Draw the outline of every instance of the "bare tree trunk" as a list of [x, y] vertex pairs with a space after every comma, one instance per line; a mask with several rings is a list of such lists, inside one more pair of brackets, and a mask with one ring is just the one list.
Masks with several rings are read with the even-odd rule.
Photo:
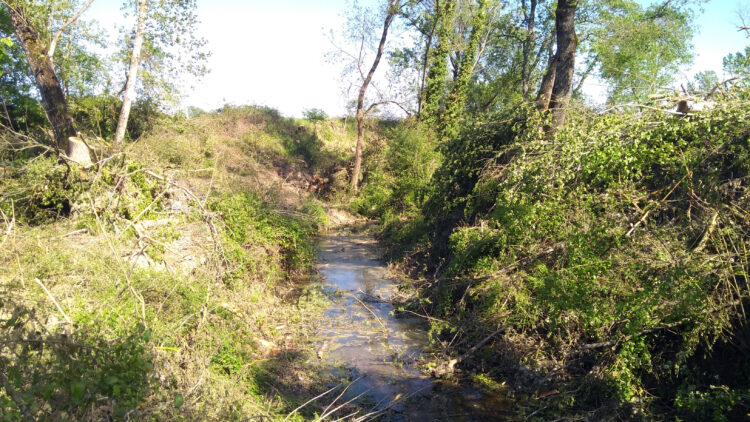
[[144, 34], [143, 35], [148, 0], [139, 0], [136, 30], [131, 58], [129, 71], [124, 93], [122, 106], [115, 134], [114, 142], [116, 147], [120, 147], [125, 136], [130, 111], [135, 95], [135, 90], [137, 83], [137, 77], [141, 50], [143, 42]]
[[536, 100], [537, 109], [546, 112], [549, 108], [550, 101], [557, 71], [557, 58], [556, 53], [550, 56], [547, 70], [542, 80]]
[[537, 0], [530, 0], [530, 9], [527, 15], [526, 10], [526, 0], [523, 0], [522, 4], [527, 24], [526, 35], [522, 48], [522, 94], [525, 100], [527, 98], [530, 90], [530, 82], [531, 68], [530, 64], [531, 60], [532, 44], [534, 38], [535, 18], [537, 4]]
[[430, 51], [435, 30], [438, 24], [436, 19], [435, 23], [434, 23], [430, 32], [427, 36], [425, 51], [423, 58], [423, 64], [422, 71], [420, 77], [420, 86], [418, 94], [418, 102], [417, 115], [420, 115], [422, 110], [425, 99], [426, 81], [429, 64]]
[[575, 31], [575, 14], [579, 0], [559, 0], [556, 11], [555, 19], [557, 43], [557, 69], [549, 107], [552, 112], [552, 130], [556, 131], [564, 124], [571, 95], [575, 62], [575, 55], [578, 41]]
[[31, 26], [30, 21], [21, 7], [13, 7], [5, 3], [7, 9], [9, 13], [14, 30], [23, 48], [41, 96], [46, 115], [51, 124], [58, 150], [63, 152], [67, 155], [71, 155], [69, 138], [77, 136], [72, 118], [69, 114], [65, 96], [51, 60], [47, 53], [47, 45], [40, 37], [39, 32]]
[[388, 8], [384, 22], [383, 30], [374, 62], [364, 80], [359, 92], [356, 113], [358, 128], [355, 156], [354, 168], [352, 174], [351, 185], [353, 192], [358, 192], [362, 160], [362, 154], [364, 138], [364, 126], [366, 114], [364, 110], [364, 104], [366, 91], [380, 62], [386, 41], [389, 28], [396, 12], [395, 0], [389, 0], [387, 6]]

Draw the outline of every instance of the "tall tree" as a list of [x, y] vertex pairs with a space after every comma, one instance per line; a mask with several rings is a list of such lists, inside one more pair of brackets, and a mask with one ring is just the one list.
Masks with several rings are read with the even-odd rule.
[[454, 0], [435, 0], [434, 5], [436, 25], [437, 43], [429, 52], [429, 68], [425, 84], [424, 105], [421, 110], [420, 118], [431, 124], [437, 124], [448, 74], [448, 56], [452, 47], [451, 35], [452, 37], [453, 20], [456, 4]]
[[695, 31], [694, 14], [689, 0], [663, 0], [646, 8], [633, 0], [609, 1], [600, 4], [588, 33], [590, 39], [586, 56], [589, 67], [598, 68], [600, 76], [609, 84], [609, 102], [632, 101], [641, 101], [657, 91], [670, 85], [678, 74], [680, 67], [689, 63], [693, 58], [691, 40]]
[[[398, 12], [399, 0], [388, 0], [384, 19], [382, 32], [375, 56], [374, 60], [368, 72], [364, 77], [358, 94], [356, 110], [357, 130], [357, 137], [355, 153], [355, 158], [351, 181], [352, 191], [357, 192], [359, 188], [359, 181], [361, 173], [362, 153], [364, 141], [365, 119], [367, 114], [372, 108], [372, 106], [365, 110], [365, 99], [366, 93], [381, 60], [387, 39], [389, 29], [396, 13]], [[362, 43], [365, 42], [363, 36]]]
[[25, 53], [30, 68], [41, 97], [46, 115], [51, 125], [58, 150], [70, 156], [76, 156], [77, 161], [86, 162], [90, 160], [88, 150], [68, 140], [77, 135], [75, 125], [69, 111], [65, 95], [56, 73], [52, 58], [54, 47], [65, 29], [76, 21], [91, 3], [86, 3], [81, 9], [65, 22], [49, 41], [44, 38], [35, 18], [39, 11], [34, 9], [40, 7], [25, 1], [2, 0], [9, 15], [16, 36]]
[[131, 108], [134, 99], [139, 65], [144, 36], [144, 29], [148, 4], [148, 0], [140, 0], [138, 4], [135, 33], [127, 80], [123, 97], [122, 105], [115, 134], [114, 141], [116, 147], [120, 147], [124, 138]]
[[549, 107], [552, 113], [552, 126], [553, 130], [562, 126], [566, 120], [567, 108], [570, 100], [575, 66], [575, 58], [578, 41], [575, 30], [575, 15], [579, 0], [559, 0], [555, 14], [556, 37], [557, 41], [555, 78], [551, 93]]
[[442, 116], [439, 127], [440, 140], [446, 140], [455, 136], [458, 132], [458, 127], [466, 107], [467, 93], [470, 79], [474, 71], [474, 67], [481, 36], [483, 35], [487, 26], [487, 18], [488, 0], [479, 0], [478, 8], [474, 13], [471, 19], [471, 30], [467, 46], [461, 57], [460, 63], [457, 67], [456, 76], [450, 93], [446, 103], [445, 111]]
[[124, 82], [123, 95], [123, 104], [114, 141], [118, 145], [122, 143], [126, 133], [130, 107], [139, 101], [148, 101], [159, 107], [175, 104], [179, 98], [179, 87], [175, 85], [185, 77], [199, 78], [207, 72], [205, 61], [208, 55], [205, 51], [206, 40], [197, 36], [197, 0], [126, 0], [125, 9], [135, 13], [134, 29], [126, 34], [123, 49], [118, 57], [127, 69], [127, 78]]

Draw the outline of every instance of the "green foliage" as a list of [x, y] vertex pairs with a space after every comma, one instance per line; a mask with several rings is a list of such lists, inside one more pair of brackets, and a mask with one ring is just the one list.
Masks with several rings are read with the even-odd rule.
[[692, 60], [691, 41], [694, 30], [694, 18], [690, 3], [685, 1], [661, 4], [654, 4], [645, 9], [636, 1], [612, 1], [602, 5], [598, 18], [602, 24], [593, 27], [593, 35], [590, 49], [589, 62], [598, 64], [601, 76], [610, 83], [609, 96], [613, 103], [631, 98], [641, 100], [672, 82], [680, 66], [688, 63]]
[[750, 401], [750, 389], [735, 390], [725, 385], [711, 385], [707, 391], [697, 391], [694, 386], [681, 389], [675, 399], [675, 406], [679, 413], [687, 420], [699, 420], [717, 422], [727, 422], [731, 420], [740, 420], [747, 416], [747, 405]]
[[[388, 140], [385, 148], [369, 160], [374, 162], [374, 166], [367, 169], [367, 181], [359, 196], [353, 200], [352, 205], [357, 212], [370, 217], [384, 219], [401, 214], [414, 214], [422, 204], [429, 187], [429, 180], [440, 162], [439, 154], [435, 151], [434, 142], [430, 140], [427, 129], [422, 125], [410, 121], [385, 131], [385, 136]], [[376, 163], [382, 163], [379, 168]]]
[[437, 35], [437, 45], [430, 51], [428, 64], [429, 68], [425, 82], [425, 94], [424, 105], [421, 113], [424, 121], [431, 125], [435, 125], [440, 119], [439, 115], [446, 84], [448, 73], [448, 56], [452, 46], [451, 42], [452, 22], [455, 9], [455, 2], [439, 0], [435, 2], [435, 6], [438, 11], [436, 14], [435, 31]]
[[692, 92], [696, 92], [706, 94], [711, 93], [712, 91], [720, 81], [718, 76], [715, 71], [703, 71], [705, 72], [700, 72], [694, 76], [694, 81], [689, 84], [689, 88]]
[[725, 72], [735, 77], [743, 77], [747, 78], [750, 73], [750, 46], [747, 46], [743, 52], [731, 53], [723, 59], [723, 67]]
[[55, 157], [47, 157], [43, 156], [34, 158], [28, 161], [13, 161], [14, 167], [8, 167], [8, 173], [0, 183], [0, 207], [6, 215], [15, 215], [22, 224], [41, 224], [69, 215], [74, 204], [83, 190], [82, 180], [66, 166], [59, 163]]
[[311, 108], [313, 109], [307, 109], [303, 110], [303, 115], [308, 121], [315, 122], [324, 121], [328, 119], [328, 116], [323, 109]]
[[[206, 61], [211, 54], [206, 49], [207, 41], [199, 36], [196, 28], [198, 21], [196, 0], [163, 0], [158, 2], [150, 3], [147, 8], [143, 48], [141, 52], [139, 74], [139, 89], [138, 98], [152, 103], [157, 109], [162, 110], [179, 102], [181, 83], [186, 77], [199, 78], [207, 73]], [[113, 59], [125, 70], [129, 64], [132, 46], [130, 40], [132, 31], [127, 30], [120, 39], [120, 50]], [[137, 15], [138, 1], [127, 0], [124, 9], [127, 14]], [[130, 115], [129, 122], [137, 121], [137, 116]]]
[[473, 12], [470, 20], [471, 32], [463, 55], [460, 64], [457, 68], [456, 77], [452, 85], [450, 94], [446, 102], [445, 109], [439, 120], [439, 136], [441, 140], [453, 139], [457, 134], [466, 107], [469, 85], [472, 76], [480, 40], [486, 31], [488, 23], [488, 0], [479, 0], [477, 10]]
[[[494, 115], [489, 123], [467, 127], [461, 136], [446, 145], [442, 166], [434, 173], [430, 197], [419, 216], [429, 225], [401, 226], [414, 238], [429, 237], [410, 246], [411, 255], [428, 245], [428, 253], [444, 277], [437, 287], [424, 289], [420, 308], [439, 318], [467, 327], [506, 325], [527, 338], [545, 338], [532, 353], [557, 362], [582, 353], [602, 370], [593, 376], [604, 383], [599, 395], [578, 397], [581, 405], [606, 398], [621, 403], [648, 402], [646, 390], [656, 380], [665, 387], [664, 397], [675, 397], [675, 387], [697, 370], [694, 363], [700, 344], [712, 345], [745, 318], [739, 305], [750, 297], [745, 277], [749, 269], [746, 209], [750, 204], [747, 188], [742, 181], [750, 172], [750, 115], [745, 104], [728, 100], [710, 111], [684, 120], [657, 114], [573, 114], [572, 122], [552, 139], [543, 136], [544, 121], [533, 110]], [[730, 393], [716, 400], [717, 414], [739, 403], [748, 374], [732, 374]], [[684, 394], [681, 403], [705, 403], [710, 399]], [[439, 340], [449, 341], [442, 322], [434, 325]], [[410, 237], [396, 230], [392, 239], [402, 246]]]
[[106, 341], [94, 330], [85, 327], [71, 336], [61, 333], [53, 335], [34, 333], [33, 310], [24, 308], [11, 302], [5, 302], [0, 305], [12, 312], [0, 320], [11, 342], [3, 345], [4, 350], [15, 355], [15, 359], [9, 359], [6, 354], [0, 357], [4, 375], [13, 390], [21, 392], [21, 404], [0, 393], [0, 420], [9, 421], [22, 419], [17, 405], [23, 405], [33, 414], [46, 415], [37, 420], [76, 420], [87, 419], [102, 413], [102, 397], [111, 405], [109, 412], [116, 419], [122, 419], [130, 409], [136, 408], [154, 388], [155, 382], [151, 357], [145, 346], [151, 334], [142, 327], [133, 327], [125, 337]]
[[250, 193], [241, 193], [217, 198], [208, 205], [210, 209], [221, 214], [225, 237], [230, 248], [227, 255], [236, 265], [236, 270], [226, 275], [228, 282], [242, 282], [251, 279], [281, 280], [297, 271], [310, 265], [313, 256], [312, 239], [317, 229], [316, 223], [312, 220], [296, 218], [273, 211], [255, 195]]

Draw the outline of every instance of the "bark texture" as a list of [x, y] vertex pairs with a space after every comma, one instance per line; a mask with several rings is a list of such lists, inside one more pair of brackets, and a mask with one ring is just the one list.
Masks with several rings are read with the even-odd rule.
[[537, 4], [537, 0], [530, 0], [528, 14], [526, 11], [526, 0], [522, 0], [522, 7], [524, 12], [527, 25], [526, 32], [526, 38], [524, 41], [522, 48], [522, 94], [524, 98], [528, 98], [530, 87], [531, 65], [531, 56], [533, 48], [534, 39], [535, 21]]
[[554, 84], [551, 94], [549, 108], [552, 113], [552, 130], [558, 130], [565, 122], [568, 105], [570, 101], [575, 63], [576, 48], [578, 43], [575, 31], [575, 14], [579, 0], [559, 0], [556, 11], [555, 20], [557, 43], [557, 50], [556, 55], [557, 61]]
[[148, 0], [139, 0], [136, 30], [128, 75], [121, 109], [115, 134], [114, 142], [116, 147], [120, 147], [124, 139], [130, 112], [135, 96], [135, 90], [137, 83], [137, 77], [141, 51], [144, 37], [144, 25], [146, 17], [147, 4]]
[[73, 120], [69, 113], [65, 96], [51, 60], [47, 53], [48, 49], [47, 43], [41, 39], [38, 31], [33, 27], [29, 18], [20, 6], [13, 7], [6, 3], [6, 7], [9, 13], [14, 30], [25, 53], [30, 67], [41, 96], [46, 115], [51, 124], [58, 150], [69, 156], [69, 138], [77, 135]]
[[374, 61], [360, 88], [357, 103], [356, 115], [358, 132], [356, 145], [354, 166], [352, 174], [351, 185], [353, 191], [358, 193], [361, 172], [362, 154], [364, 139], [364, 128], [366, 113], [364, 109], [365, 95], [368, 87], [381, 60], [385, 45], [389, 28], [392, 22], [396, 12], [395, 1], [391, 0], [388, 3], [388, 8], [384, 22], [382, 33]]
[[536, 101], [537, 109], [541, 111], [547, 111], [549, 108], [550, 100], [555, 80], [557, 68], [557, 56], [553, 54], [550, 58], [547, 70], [542, 79]]

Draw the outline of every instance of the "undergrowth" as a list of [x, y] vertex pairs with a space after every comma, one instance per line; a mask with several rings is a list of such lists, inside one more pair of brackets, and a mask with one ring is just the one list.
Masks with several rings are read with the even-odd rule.
[[[546, 136], [546, 121], [535, 111], [515, 108], [467, 125], [461, 136], [439, 147], [442, 164], [432, 174], [382, 177], [376, 172], [355, 205], [360, 212], [380, 219], [380, 230], [391, 244], [391, 256], [400, 257], [416, 279], [411, 285], [418, 294], [405, 307], [431, 318], [431, 337], [441, 349], [456, 343], [458, 355], [490, 333], [503, 326], [505, 333], [476, 351], [463, 365], [464, 369], [492, 368], [489, 373], [497, 379], [517, 379], [518, 392], [532, 396], [553, 390], [541, 403], [532, 400], [528, 412], [540, 420], [557, 417], [678, 418], [682, 420], [735, 420], [747, 414], [750, 405], [748, 368], [741, 364], [729, 372], [725, 358], [741, 363], [748, 350], [745, 310], [750, 292], [747, 282], [750, 193], [750, 115], [745, 101], [728, 98], [709, 111], [681, 118], [654, 111], [597, 115], [585, 109], [572, 112], [568, 125], [553, 137]], [[407, 147], [411, 152], [430, 151], [428, 142], [412, 135], [420, 147]], [[402, 147], [395, 141], [385, 156]], [[404, 199], [410, 207], [398, 207]]]
[[[41, 148], [18, 151], [16, 139], [3, 143], [0, 189], [0, 242], [0, 324], [4, 334], [0, 349], [0, 420], [244, 420], [251, 417], [282, 418], [317, 393], [328, 380], [306, 361], [312, 356], [311, 333], [326, 299], [314, 284], [308, 284], [315, 234], [327, 221], [321, 203], [306, 192], [307, 175], [339, 160], [339, 147], [321, 153], [316, 145], [308, 151], [303, 146], [324, 128], [284, 118], [268, 109], [228, 108], [219, 113], [201, 115], [194, 120], [166, 120], [119, 154], [98, 153], [107, 158], [89, 170], [66, 164]], [[308, 405], [289, 419], [301, 421], [316, 411], [317, 404]]]

